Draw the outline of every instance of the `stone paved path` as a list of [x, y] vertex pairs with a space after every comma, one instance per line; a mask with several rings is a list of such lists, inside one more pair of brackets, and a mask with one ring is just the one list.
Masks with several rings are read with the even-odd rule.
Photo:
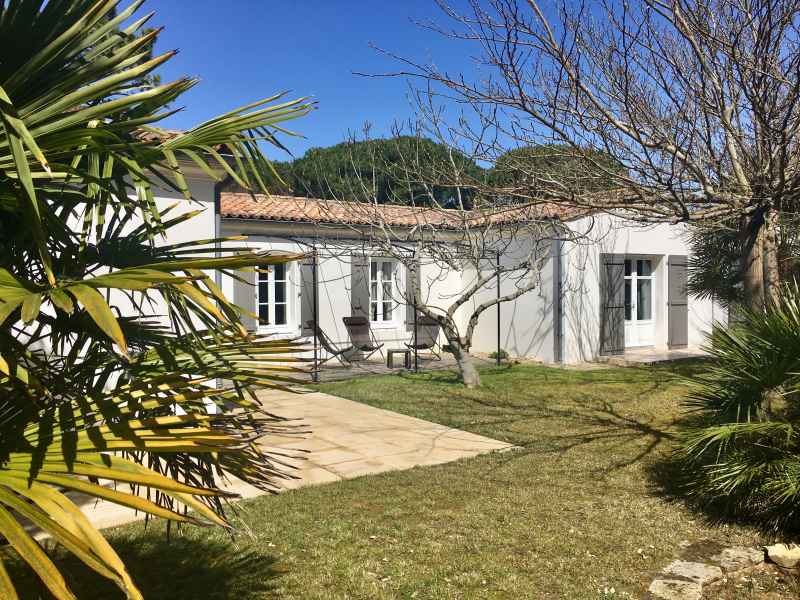
[[[303, 460], [295, 460], [297, 480], [287, 482], [284, 486], [289, 489], [307, 485], [327, 483], [382, 472], [444, 463], [488, 452], [510, 449], [510, 444], [430, 422], [318, 392], [291, 393], [270, 391], [259, 394], [266, 409], [275, 414], [300, 420], [311, 433], [301, 436], [274, 437], [265, 439], [264, 447], [287, 450], [304, 449], [308, 451]], [[101, 527], [113, 526], [136, 520], [138, 516], [131, 510], [105, 502], [96, 503], [92, 501], [84, 505], [84, 510], [95, 524]], [[246, 497], [258, 496], [259, 491], [237, 480], [227, 487]]]

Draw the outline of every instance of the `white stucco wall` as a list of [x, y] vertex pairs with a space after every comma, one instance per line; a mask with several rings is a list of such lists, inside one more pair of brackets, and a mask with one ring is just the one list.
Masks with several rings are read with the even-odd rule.
[[[266, 225], [258, 222], [231, 220], [225, 219], [222, 225], [222, 235], [247, 235], [249, 239], [240, 246], [259, 252], [273, 252], [283, 254], [301, 254], [309, 252], [316, 246], [318, 253], [318, 323], [327, 336], [337, 344], [346, 344], [349, 338], [341, 318], [351, 316], [351, 253], [361, 253], [361, 245], [354, 241], [350, 245], [345, 241], [338, 242], [335, 248], [325, 248], [323, 244], [314, 241], [313, 232], [301, 232], [294, 236], [291, 227]], [[290, 301], [287, 326], [260, 326], [258, 332], [292, 338], [301, 336], [301, 288], [299, 264], [295, 262], [289, 268], [289, 287], [287, 291]], [[387, 348], [402, 348], [404, 343], [411, 340], [411, 335], [406, 326], [406, 306], [395, 306], [392, 322], [373, 324], [373, 331], [377, 340]], [[222, 290], [229, 298], [234, 299], [234, 282], [231, 277], [222, 276]], [[404, 270], [399, 265], [395, 284], [400, 292], [404, 292], [405, 278]], [[281, 235], [269, 235], [277, 230], [281, 230]], [[441, 285], [429, 277], [434, 286]], [[257, 293], [253, 288], [253, 304]], [[427, 274], [423, 268], [423, 278]]]
[[[584, 235], [585, 239], [565, 243], [563, 249], [563, 343], [564, 361], [570, 363], [597, 360], [599, 353], [600, 291], [600, 254], [607, 253], [651, 257], [654, 261], [654, 281], [655, 349], [667, 349], [667, 260], [670, 255], [689, 255], [685, 226], [668, 224], [642, 225], [604, 214], [600, 214], [574, 221], [568, 225], [573, 232]], [[715, 321], [724, 321], [727, 317], [724, 309], [712, 301], [689, 297], [688, 303], [689, 319], [689, 348], [697, 348], [703, 344], [707, 333]]]
[[[556, 245], [549, 241], [534, 249], [534, 241], [526, 237], [518, 239], [508, 250], [507, 255], [501, 256], [501, 266], [519, 264], [533, 251], [537, 256], [540, 252], [543, 260], [538, 267], [527, 273], [509, 274], [500, 278], [500, 296], [509, 295], [530, 283], [534, 283], [534, 288], [515, 299], [500, 304], [500, 347], [513, 357], [530, 358], [547, 362], [555, 362], [553, 303], [555, 289], [553, 252]], [[497, 306], [492, 306], [482, 313], [475, 331], [473, 341], [473, 351], [490, 354], [497, 349]], [[476, 306], [497, 296], [497, 283], [495, 278], [477, 294], [462, 313], [465, 323]], [[473, 280], [469, 274], [464, 274], [465, 283]]]
[[[541, 247], [545, 257], [535, 275], [537, 286], [515, 300], [501, 304], [500, 346], [512, 356], [554, 362], [560, 359], [568, 363], [597, 360], [599, 353], [599, 268], [601, 253], [615, 253], [652, 258], [654, 266], [654, 345], [659, 350], [667, 347], [667, 262], [669, 255], [688, 255], [684, 226], [674, 225], [643, 226], [606, 215], [599, 215], [570, 222], [568, 227], [577, 234], [572, 241], [548, 242]], [[337, 240], [335, 249], [314, 237], [335, 235], [330, 229], [318, 230], [309, 225], [272, 223], [249, 220], [223, 219], [222, 235], [249, 235], [247, 246], [259, 251], [306, 252], [316, 245], [320, 253], [319, 276], [319, 323], [324, 332], [338, 344], [349, 340], [341, 318], [351, 315], [350, 294], [350, 252], [361, 252], [361, 244], [354, 238], [350, 247], [344, 239]], [[446, 309], [475, 278], [474, 271], [442, 269], [439, 263], [423, 259], [421, 268], [423, 297], [427, 305]], [[727, 319], [724, 310], [710, 301], [689, 298], [689, 347], [700, 347], [714, 321]], [[480, 317], [473, 338], [473, 353], [491, 353], [497, 348], [497, 307], [490, 307]], [[388, 348], [401, 347], [413, 337], [405, 322], [406, 308], [399, 306], [394, 324], [374, 326], [375, 336]], [[290, 310], [291, 327], [278, 329], [262, 328], [264, 332], [293, 336], [300, 336], [300, 298], [299, 269], [291, 270], [293, 305]], [[475, 307], [497, 294], [496, 284], [494, 280], [456, 313], [456, 320], [463, 332]], [[504, 260], [507, 264], [515, 260], [514, 254], [530, 252], [534, 240], [519, 239], [517, 248], [510, 248]], [[512, 275], [501, 279], [501, 294], [508, 294], [520, 284]], [[226, 277], [222, 281], [225, 293], [233, 298], [233, 280]], [[559, 309], [555, 302], [561, 292], [560, 323], [555, 322]], [[398, 290], [405, 290], [401, 266]], [[343, 239], [354, 232], [342, 230], [339, 234]]]
[[[319, 253], [319, 297], [318, 316], [320, 327], [335, 343], [346, 344], [349, 339], [341, 318], [351, 315], [350, 252], [362, 252], [362, 243], [354, 239], [351, 243], [339, 238], [335, 244], [314, 239], [317, 231], [309, 226], [262, 222], [251, 220], [222, 219], [222, 235], [247, 235], [249, 240], [241, 245], [255, 250], [288, 253], [307, 252], [316, 245]], [[516, 357], [529, 357], [550, 362], [554, 360], [554, 346], [552, 312], [554, 286], [552, 257], [544, 256], [541, 271], [535, 272], [536, 289], [502, 305], [501, 328], [501, 347]], [[427, 306], [446, 311], [476, 276], [469, 269], [457, 270], [445, 268], [437, 261], [423, 257], [420, 266], [422, 299]], [[376, 337], [387, 348], [403, 348], [413, 337], [412, 329], [406, 324], [406, 307], [402, 305], [397, 307], [393, 324], [373, 323], [372, 327]], [[472, 351], [479, 353], [491, 353], [497, 348], [496, 308], [492, 307], [482, 313], [474, 334]], [[290, 310], [291, 327], [283, 328], [260, 327], [259, 332], [300, 337], [300, 283], [296, 280], [291, 290], [293, 306]], [[462, 333], [476, 305], [496, 295], [496, 286], [493, 281], [456, 312], [456, 321]], [[501, 294], [507, 294], [523, 283], [515, 274], [501, 278]], [[531, 240], [521, 240], [517, 249], [509, 249], [509, 254], [529, 254], [532, 246]], [[234, 294], [233, 278], [223, 277], [223, 291], [232, 299]], [[404, 293], [405, 269], [400, 265], [396, 284], [400, 293]], [[541, 251], [546, 255], [551, 254], [551, 245], [548, 241]], [[337, 233], [344, 237], [353, 235], [352, 231], [343, 230]], [[324, 236], [336, 235], [329, 229], [325, 229]], [[506, 256], [503, 261], [513, 260]], [[293, 236], [294, 241], [286, 241]]]

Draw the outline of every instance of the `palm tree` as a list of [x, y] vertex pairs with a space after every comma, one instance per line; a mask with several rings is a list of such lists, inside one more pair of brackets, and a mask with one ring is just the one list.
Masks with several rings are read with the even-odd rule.
[[[256, 442], [261, 436], [288, 428], [280, 419], [261, 410], [255, 390], [288, 385], [299, 367], [289, 361], [298, 344], [249, 336], [240, 323], [241, 311], [225, 298], [208, 273], [262, 268], [291, 258], [227, 251], [225, 238], [168, 244], [166, 233], [197, 213], [158, 209], [153, 189], [157, 186], [182, 193], [187, 203], [194, 201], [184, 174], [186, 164], [197, 165], [215, 179], [229, 178], [244, 188], [262, 191], [271, 166], [258, 147], [262, 143], [278, 145], [283, 123], [307, 113], [313, 106], [303, 99], [287, 101], [275, 95], [208, 121], [188, 131], [166, 135], [156, 125], [175, 111], [170, 106], [197, 81], [185, 78], [162, 84], [154, 72], [175, 53], [152, 54], [159, 30], [144, 28], [151, 15], [137, 16], [141, 0], [121, 8], [117, 0], [17, 0], [0, 2], [0, 36], [5, 48], [0, 65], [0, 489], [0, 597], [14, 599], [18, 594], [3, 561], [12, 549], [25, 560], [57, 599], [74, 598], [64, 578], [23, 522], [30, 521], [92, 569], [117, 583], [129, 598], [142, 598], [121, 560], [69, 497], [74, 490], [177, 522], [228, 526], [222, 508], [228, 494], [217, 485], [219, 477], [228, 474], [270, 491], [286, 474], [278, 457], [265, 454]], [[220, 389], [213, 384], [223, 376], [231, 385]]]
[[709, 341], [709, 349], [715, 360], [708, 369], [694, 380], [689, 406], [697, 411], [698, 421], [685, 434], [680, 451], [687, 479], [688, 490], [705, 505], [713, 504], [729, 514], [756, 520], [771, 526], [797, 528], [800, 511], [800, 288], [794, 283], [784, 287], [779, 300], [765, 312], [760, 310], [742, 310], [737, 323], [727, 327], [716, 327]]

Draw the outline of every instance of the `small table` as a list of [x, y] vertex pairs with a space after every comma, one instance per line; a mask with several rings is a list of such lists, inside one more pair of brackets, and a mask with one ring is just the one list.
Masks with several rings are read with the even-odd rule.
[[394, 354], [403, 354], [404, 361], [404, 365], [405, 369], [410, 370], [411, 368], [411, 351], [408, 349], [391, 349], [387, 351], [387, 368], [394, 368]]

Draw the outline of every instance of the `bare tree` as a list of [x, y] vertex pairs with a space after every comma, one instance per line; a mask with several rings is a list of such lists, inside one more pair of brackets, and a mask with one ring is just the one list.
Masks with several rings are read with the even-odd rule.
[[[429, 140], [421, 138], [418, 146], [409, 143], [410, 136], [401, 137], [397, 130], [393, 139], [404, 142], [393, 155], [392, 164], [384, 164], [375, 156], [371, 177], [353, 168], [352, 185], [340, 199], [316, 201], [321, 222], [346, 223], [353, 233], [347, 236], [325, 235], [323, 224], [315, 243], [334, 256], [339, 252], [349, 258], [356, 242], [364, 254], [387, 258], [400, 267], [393, 275], [395, 282], [392, 300], [395, 306], [404, 305], [438, 324], [447, 342], [446, 350], [455, 357], [463, 383], [468, 387], [476, 387], [481, 383], [471, 352], [475, 330], [482, 315], [499, 304], [510, 302], [540, 286], [542, 268], [552, 256], [553, 241], [575, 236], [564, 228], [558, 218], [563, 211], [558, 206], [501, 206], [478, 195], [473, 195], [476, 180], [468, 167], [470, 161], [452, 151], [448, 159], [435, 161], [429, 152]], [[394, 191], [402, 197], [403, 203], [379, 203], [374, 182], [388, 169], [399, 184]], [[442, 185], [450, 186], [451, 194], [443, 198]]]
[[[744, 292], [751, 306], [761, 307], [778, 293], [781, 270], [778, 263], [779, 214], [796, 212], [800, 175], [797, 168], [800, 89], [800, 0], [557, 0], [469, 0], [468, 12], [460, 12], [442, 0], [437, 0], [447, 22], [420, 24], [472, 49], [477, 64], [474, 73], [452, 73], [393, 54], [406, 68], [388, 75], [421, 78], [423, 85], [418, 88], [419, 105], [437, 132], [444, 129], [455, 144], [490, 162], [510, 147], [552, 143], [563, 144], [616, 184], [614, 194], [580, 190], [558, 178], [535, 172], [514, 181], [536, 180], [536, 196], [529, 193], [530, 186], [511, 186], [494, 191], [527, 203], [553, 202], [620, 213], [629, 218], [654, 222], [695, 222], [707, 228], [732, 219], [738, 223]], [[460, 106], [458, 121], [443, 128], [436, 105]], [[614, 159], [615, 168], [597, 159], [597, 151]], [[525, 175], [525, 163], [514, 166]]]

